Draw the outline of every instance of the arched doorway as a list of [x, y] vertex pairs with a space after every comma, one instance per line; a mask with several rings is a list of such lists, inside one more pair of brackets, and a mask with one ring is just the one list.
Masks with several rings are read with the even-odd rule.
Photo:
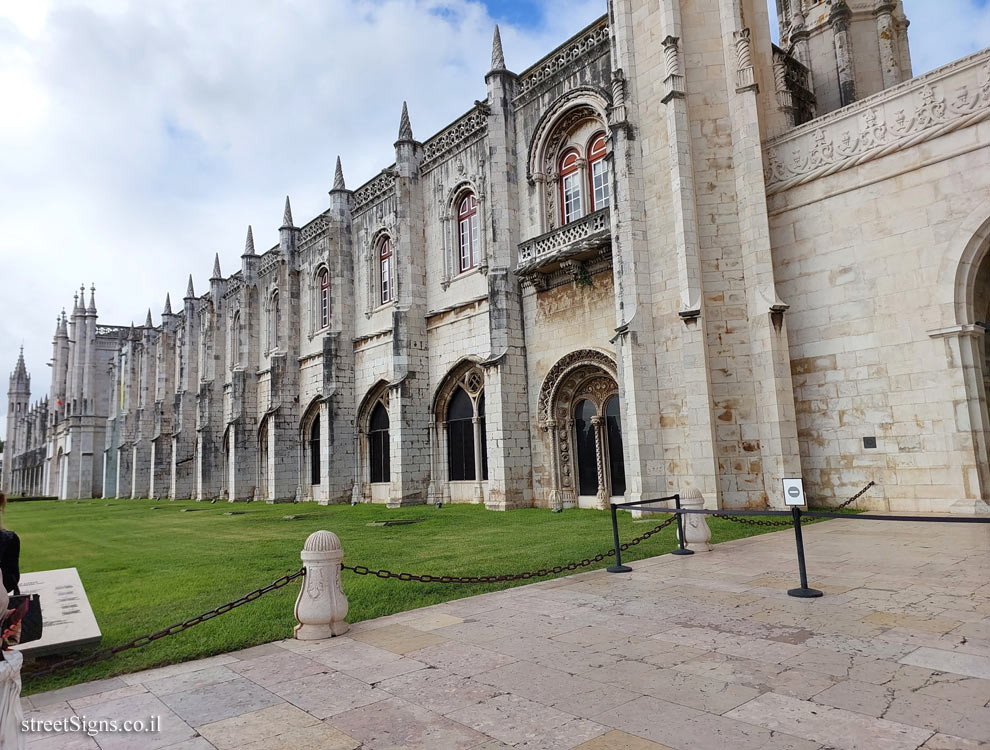
[[550, 456], [550, 488], [547, 504], [554, 510], [573, 506], [607, 508], [610, 496], [623, 496], [626, 488], [622, 443], [619, 397], [614, 360], [606, 354], [593, 350], [581, 350], [568, 355], [551, 368], [544, 382], [540, 397], [540, 420], [545, 436], [545, 447]]
[[322, 500], [325, 496], [330, 467], [324, 468], [323, 452], [323, 429], [321, 411], [321, 403], [318, 398], [307, 410], [300, 423], [300, 441], [303, 448], [300, 463], [300, 485], [303, 489], [303, 497], [313, 500]]

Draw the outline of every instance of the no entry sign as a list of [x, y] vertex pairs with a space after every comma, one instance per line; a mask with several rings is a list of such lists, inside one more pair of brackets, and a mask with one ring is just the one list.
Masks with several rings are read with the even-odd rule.
[[785, 505], [790, 506], [802, 506], [806, 505], [805, 494], [803, 484], [803, 479], [799, 478], [782, 478]]

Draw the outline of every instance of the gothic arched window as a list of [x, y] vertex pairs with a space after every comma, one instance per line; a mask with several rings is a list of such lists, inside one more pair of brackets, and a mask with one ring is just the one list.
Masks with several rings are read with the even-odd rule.
[[574, 411], [574, 419], [576, 442], [576, 449], [578, 468], [579, 495], [592, 496], [597, 494], [599, 486], [597, 464], [597, 444], [593, 419], [598, 415], [595, 405], [588, 399], [583, 399], [576, 404]]
[[279, 294], [277, 290], [271, 294], [268, 313], [268, 347], [270, 351], [277, 349], [279, 342], [279, 330], [280, 317]]
[[369, 445], [370, 483], [390, 482], [389, 424], [389, 415], [384, 405], [379, 401], [371, 412], [368, 435]]
[[475, 268], [478, 262], [479, 242], [478, 207], [476, 196], [469, 191], [461, 199], [458, 204], [458, 263], [459, 273]]
[[319, 485], [321, 472], [320, 453], [320, 416], [318, 412], [314, 417], [311, 424], [309, 432], [310, 476], [310, 483], [313, 485]]
[[593, 211], [610, 206], [609, 164], [606, 159], [607, 151], [606, 134], [602, 132], [595, 135], [592, 139], [588, 149], [588, 158], [591, 195], [591, 210]]
[[240, 333], [239, 332], [241, 320], [240, 312], [239, 311], [234, 314], [231, 325], [230, 334], [229, 357], [229, 368], [232, 370], [241, 364], [241, 354], [239, 346]]
[[580, 155], [576, 149], [570, 149], [561, 157], [559, 165], [561, 204], [561, 215], [562, 223], [566, 224], [582, 217], [582, 184], [580, 170]]
[[379, 297], [380, 304], [386, 304], [394, 300], [393, 279], [393, 255], [392, 244], [390, 238], [386, 237], [380, 243], [378, 255], [379, 276], [380, 280], [379, 286], [380, 298]]
[[322, 268], [317, 275], [317, 281], [319, 286], [318, 303], [318, 319], [319, 323], [318, 328], [321, 329], [328, 327], [330, 323], [330, 280], [328, 268]]
[[468, 394], [461, 388], [457, 388], [448, 405], [447, 416], [447, 432], [449, 479], [453, 481], [472, 481], [476, 479], [475, 453], [474, 407]]

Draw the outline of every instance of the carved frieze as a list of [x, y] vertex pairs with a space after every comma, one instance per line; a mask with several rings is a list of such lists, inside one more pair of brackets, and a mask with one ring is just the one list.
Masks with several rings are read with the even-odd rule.
[[607, 16], [603, 16], [576, 39], [559, 48], [519, 75], [519, 92], [514, 101], [518, 105], [524, 103], [558, 80], [560, 76], [573, 70], [577, 64], [593, 54], [607, 53], [609, 42], [609, 27], [607, 21]]
[[940, 69], [862, 100], [855, 105], [817, 119], [769, 142], [764, 149], [768, 194], [773, 194], [824, 176], [829, 175], [990, 118], [990, 50], [984, 50]]
[[421, 171], [426, 171], [437, 165], [445, 157], [475, 141], [487, 133], [487, 127], [490, 111], [487, 103], [479, 102], [473, 109], [442, 131], [428, 140], [424, 145], [424, 159], [421, 166]]
[[384, 170], [377, 176], [357, 189], [353, 196], [353, 212], [356, 213], [365, 207], [374, 203], [394, 193], [397, 176], [394, 164]]

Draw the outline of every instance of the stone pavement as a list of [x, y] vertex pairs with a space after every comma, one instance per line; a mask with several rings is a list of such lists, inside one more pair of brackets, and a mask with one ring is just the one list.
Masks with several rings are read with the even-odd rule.
[[81, 748], [202, 750], [267, 748], [485, 750], [504, 748], [607, 750], [735, 750], [898, 749], [957, 750], [990, 746], [990, 525], [952, 525], [838, 520], [806, 528], [810, 582], [827, 593], [821, 600], [797, 600], [785, 595], [796, 579], [793, 534], [787, 531], [721, 544], [712, 553], [683, 558], [667, 556], [632, 563], [634, 572], [620, 576], [597, 571], [451, 602], [358, 624], [344, 637], [318, 642], [281, 641], [238, 652], [32, 696], [24, 701], [27, 718], [139, 719], [160, 715], [163, 729], [157, 734], [29, 735], [29, 750]]

